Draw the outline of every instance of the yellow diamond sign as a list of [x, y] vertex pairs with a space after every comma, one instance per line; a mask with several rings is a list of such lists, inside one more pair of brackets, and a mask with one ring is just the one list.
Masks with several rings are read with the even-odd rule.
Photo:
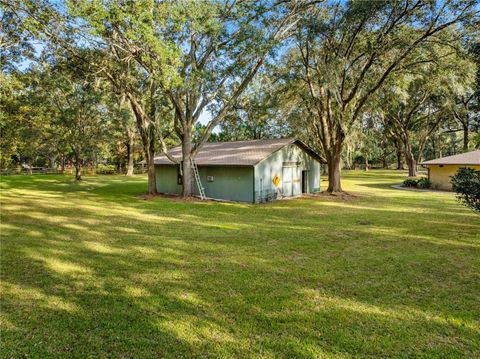
[[275, 186], [277, 187], [279, 185], [280, 181], [280, 179], [278, 175], [275, 175], [272, 181]]

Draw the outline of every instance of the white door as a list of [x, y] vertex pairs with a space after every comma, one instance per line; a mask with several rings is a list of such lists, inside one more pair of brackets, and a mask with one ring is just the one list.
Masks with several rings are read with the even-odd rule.
[[282, 186], [283, 192], [283, 196], [292, 196], [293, 192], [293, 188], [292, 186], [293, 184], [292, 179], [293, 171], [293, 167], [283, 167]]
[[292, 194], [294, 196], [301, 195], [302, 191], [301, 184], [301, 178], [302, 180], [301, 174], [302, 172], [300, 167], [292, 167], [293, 176], [292, 181], [292, 189], [293, 187]]

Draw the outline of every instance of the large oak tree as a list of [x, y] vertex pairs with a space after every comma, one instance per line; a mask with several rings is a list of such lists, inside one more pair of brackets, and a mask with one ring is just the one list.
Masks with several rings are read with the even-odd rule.
[[[273, 1], [257, 2], [183, 2], [167, 1], [163, 2], [143, 1], [121, 3], [115, 2], [71, 1], [70, 12], [87, 24], [99, 42], [111, 55], [113, 66], [105, 66], [103, 70], [119, 90], [123, 92], [130, 103], [135, 114], [146, 152], [146, 158], [149, 171], [149, 193], [155, 193], [153, 158], [155, 138], [159, 141], [162, 150], [172, 161], [181, 165], [183, 176], [183, 193], [186, 197], [192, 194], [193, 187], [191, 171], [191, 162], [217, 125], [221, 123], [228, 111], [247, 87], [275, 47], [290, 34], [299, 19], [298, 14], [310, 4], [303, 2], [277, 2]], [[172, 121], [175, 134], [182, 146], [182, 158], [173, 158], [169, 153], [162, 134]], [[201, 137], [194, 142], [194, 128], [202, 113], [208, 109], [211, 111], [211, 119], [206, 125]]]
[[411, 56], [412, 52], [430, 41], [436, 41], [443, 32], [454, 25], [474, 19], [479, 10], [475, 8], [476, 1], [448, 0], [440, 2], [419, 0], [415, 1], [404, 0], [402, 1], [390, 1], [333, 3], [327, 7], [322, 5], [314, 8], [304, 20], [303, 25], [297, 36], [297, 47], [291, 51], [287, 65], [291, 71], [290, 77], [295, 78], [303, 84], [304, 90], [298, 93], [302, 96], [301, 100], [308, 108], [312, 131], [312, 138], [318, 138], [318, 144], [327, 159], [329, 181], [328, 192], [342, 192], [340, 177], [342, 152], [346, 138], [355, 122], [360, 119], [367, 103], [391, 76], [396, 76], [406, 69], [416, 66], [419, 60]]

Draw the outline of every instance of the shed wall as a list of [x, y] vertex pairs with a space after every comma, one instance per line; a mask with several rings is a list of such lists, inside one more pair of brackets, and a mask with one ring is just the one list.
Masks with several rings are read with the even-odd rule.
[[182, 186], [177, 184], [177, 167], [173, 165], [155, 165], [156, 175], [156, 188], [159, 193], [178, 194], [182, 194]]
[[[205, 195], [210, 198], [221, 199], [244, 202], [253, 202], [253, 167], [215, 166], [199, 166], [198, 168], [201, 181], [205, 190]], [[161, 193], [177, 194], [181, 194], [182, 190], [182, 186], [177, 184], [177, 170], [176, 166], [170, 165], [156, 165], [156, 177], [157, 191]], [[198, 190], [195, 180], [194, 185], [193, 192], [198, 195]], [[207, 177], [213, 177], [213, 182], [208, 182]]]
[[[307, 171], [307, 188], [309, 193], [320, 191], [320, 163], [311, 156], [300, 147], [295, 144], [291, 144], [275, 152], [255, 166], [255, 201], [259, 202], [262, 197], [265, 198], [266, 194], [277, 192], [280, 194], [293, 195], [301, 194], [301, 171]], [[300, 162], [300, 166], [292, 165], [288, 167], [294, 167], [290, 170], [285, 168], [285, 162]], [[280, 178], [280, 183], [276, 187], [272, 181], [276, 175]], [[289, 179], [293, 182], [291, 186], [285, 187], [285, 181]], [[291, 190], [286, 191], [287, 187]]]
[[[199, 167], [199, 173], [203, 185], [205, 189], [205, 193], [207, 197], [218, 199], [223, 199], [242, 202], [253, 202], [253, 167], [213, 166], [203, 167]], [[210, 176], [213, 177], [213, 182], [210, 182], [206, 179]], [[197, 192], [197, 188], [195, 185], [195, 192]]]

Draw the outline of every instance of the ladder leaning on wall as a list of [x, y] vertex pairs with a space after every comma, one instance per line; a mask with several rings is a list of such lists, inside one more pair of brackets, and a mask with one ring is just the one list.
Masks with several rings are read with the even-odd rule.
[[200, 177], [198, 170], [198, 168], [193, 158], [190, 159], [190, 160], [196, 183], [199, 191], [200, 197], [203, 201], [206, 198], [204, 188], [202, 185]]

